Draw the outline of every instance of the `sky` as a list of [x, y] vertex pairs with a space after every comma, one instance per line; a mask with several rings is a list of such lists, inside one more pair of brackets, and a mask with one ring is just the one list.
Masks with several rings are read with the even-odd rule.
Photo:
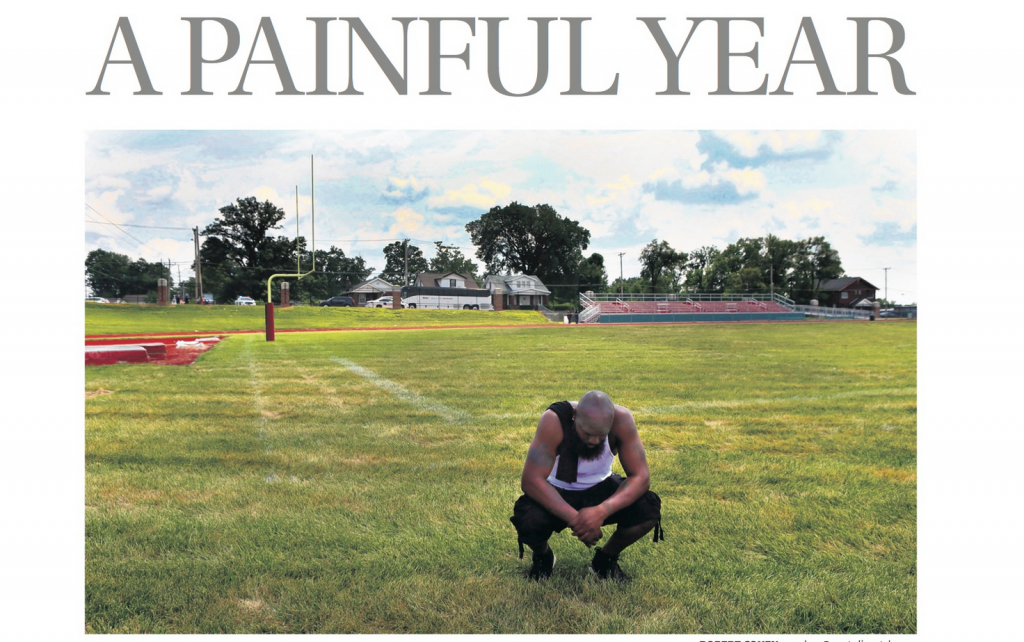
[[[212, 224], [220, 208], [248, 195], [273, 202], [287, 212], [277, 236], [296, 236], [296, 186], [300, 235], [311, 237], [311, 203], [315, 206], [316, 248], [340, 247], [348, 256], [360, 255], [379, 272], [384, 266], [382, 247], [405, 237], [431, 257], [437, 240], [458, 247], [481, 266], [464, 226], [496, 205], [546, 203], [592, 232], [587, 254], [602, 253], [610, 281], [622, 272], [626, 278], [640, 275], [640, 250], [654, 238], [684, 252], [710, 245], [722, 248], [739, 239], [772, 235], [793, 240], [823, 235], [839, 253], [847, 276], [862, 277], [879, 288], [878, 295], [901, 304], [916, 302], [917, 224], [916, 137], [909, 131], [90, 131], [85, 145], [85, 253], [98, 248], [152, 261], [172, 261], [172, 276], [188, 279], [194, 253], [191, 228]], [[312, 155], [315, 203], [311, 202], [311, 159]]]

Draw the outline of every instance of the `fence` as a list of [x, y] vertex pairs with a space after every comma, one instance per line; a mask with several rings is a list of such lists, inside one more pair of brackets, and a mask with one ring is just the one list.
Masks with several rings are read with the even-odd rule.
[[758, 320], [790, 320], [810, 317], [834, 319], [869, 319], [874, 311], [860, 309], [799, 305], [790, 299], [776, 293], [732, 294], [702, 293], [665, 293], [661, 294], [631, 293], [620, 294], [612, 292], [579, 295], [583, 308], [579, 319], [580, 323], [697, 321]]

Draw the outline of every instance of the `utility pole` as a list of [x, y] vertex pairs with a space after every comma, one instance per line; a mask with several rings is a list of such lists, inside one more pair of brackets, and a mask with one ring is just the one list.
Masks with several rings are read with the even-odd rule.
[[623, 268], [623, 260], [624, 252], [620, 252], [618, 255], [620, 259], [620, 299], [624, 299], [624, 291]]
[[195, 281], [194, 285], [195, 289], [195, 302], [198, 303], [201, 301], [203, 292], [200, 259], [200, 253], [199, 234], [198, 225], [192, 229], [194, 236], [194, 263]]
[[774, 265], [770, 265], [770, 287], [771, 299], [774, 300]]
[[408, 283], [408, 247], [409, 239], [405, 239], [403, 242], [404, 248], [404, 264], [403, 281], [402, 285], [407, 287]]
[[891, 270], [891, 267], [886, 267], [882, 269], [885, 271], [885, 299], [888, 305], [889, 302], [887, 294], [887, 273], [890, 268]]

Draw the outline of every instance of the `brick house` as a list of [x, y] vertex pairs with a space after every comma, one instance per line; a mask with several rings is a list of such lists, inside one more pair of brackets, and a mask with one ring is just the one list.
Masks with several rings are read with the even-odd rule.
[[857, 307], [870, 307], [875, 301], [878, 288], [860, 277], [845, 277], [834, 279], [820, 280], [816, 288], [819, 293], [819, 305], [826, 307], [848, 308]]

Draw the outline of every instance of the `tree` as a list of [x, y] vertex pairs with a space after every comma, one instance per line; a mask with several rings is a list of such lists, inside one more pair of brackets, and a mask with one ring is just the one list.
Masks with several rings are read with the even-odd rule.
[[128, 256], [99, 249], [88, 252], [85, 262], [86, 283], [90, 288], [94, 296], [118, 298], [128, 293], [124, 291], [132, 259]]
[[[285, 237], [271, 237], [268, 232], [282, 228], [279, 224], [285, 215], [284, 211], [268, 201], [261, 203], [254, 197], [237, 198], [235, 203], [220, 208], [221, 217], [216, 219], [200, 233], [206, 237], [200, 251], [200, 259], [203, 264], [204, 289], [215, 291], [217, 300], [228, 301], [240, 295], [262, 298], [267, 279], [273, 274], [295, 272], [296, 241]], [[298, 251], [303, 250], [300, 238]]]
[[96, 296], [111, 298], [122, 298], [128, 295], [147, 295], [151, 293], [155, 296], [159, 278], [167, 279], [169, 287], [173, 287], [173, 280], [168, 273], [167, 265], [160, 262], [148, 262], [142, 258], [132, 261], [128, 256], [100, 249], [89, 251], [85, 261], [86, 283]]
[[657, 239], [653, 239], [641, 252], [640, 259], [642, 265], [641, 276], [648, 284], [651, 292], [676, 292], [679, 288], [680, 268], [684, 265], [687, 259], [687, 254], [674, 250], [665, 240], [659, 243]]
[[608, 287], [607, 282], [608, 278], [604, 264], [604, 260], [603, 255], [594, 252], [591, 256], [581, 261], [578, 268], [579, 280], [579, 292], [585, 292], [589, 290], [594, 291], [605, 291]]
[[429, 263], [429, 271], [435, 273], [446, 273], [455, 272], [472, 276], [474, 280], [480, 281], [477, 277], [477, 264], [473, 262], [462, 254], [461, 250], [456, 247], [445, 246], [442, 242], [435, 242], [436, 249], [436, 253]]
[[818, 297], [817, 285], [819, 280], [839, 277], [843, 273], [838, 254], [821, 236], [799, 241], [785, 240], [770, 234], [761, 238], [741, 238], [720, 252], [712, 248], [701, 248], [693, 252], [687, 264], [686, 288], [693, 290], [698, 284], [701, 291], [724, 293], [778, 293], [802, 303]]
[[554, 208], [545, 204], [530, 207], [513, 202], [505, 207], [493, 207], [479, 219], [466, 225], [466, 229], [478, 250], [475, 256], [484, 262], [488, 274], [519, 273], [538, 276], [546, 285], [574, 285], [577, 272], [590, 240], [590, 232], [574, 221], [560, 216]]
[[703, 246], [688, 254], [687, 260], [683, 266], [683, 271], [685, 275], [684, 288], [690, 292], [711, 292], [716, 291], [710, 278], [709, 271], [715, 259], [721, 253], [715, 246]]
[[818, 287], [819, 281], [841, 277], [844, 273], [838, 251], [834, 250], [824, 238], [819, 236], [797, 241], [797, 252], [794, 263], [793, 284], [791, 298], [798, 303], [806, 303], [812, 299], [820, 299], [821, 292]]
[[628, 277], [621, 281], [618, 277], [609, 285], [609, 291], [613, 294], [617, 294], [621, 292], [625, 294], [643, 294], [646, 290], [646, 286], [642, 277]]
[[[428, 271], [428, 263], [422, 252], [417, 246], [408, 244], [408, 241], [396, 241], [384, 247], [385, 267], [378, 277], [393, 284], [404, 285], [411, 285], [415, 280], [415, 274]], [[406, 271], [406, 259], [408, 267]]]
[[[347, 257], [341, 249], [332, 245], [329, 250], [316, 250], [315, 272], [295, 282], [290, 295], [293, 300], [319, 301], [349, 290], [356, 284], [364, 280], [373, 272], [374, 268], [367, 266], [364, 257]], [[313, 268], [313, 253], [303, 250], [301, 268], [303, 272], [307, 272]]]

